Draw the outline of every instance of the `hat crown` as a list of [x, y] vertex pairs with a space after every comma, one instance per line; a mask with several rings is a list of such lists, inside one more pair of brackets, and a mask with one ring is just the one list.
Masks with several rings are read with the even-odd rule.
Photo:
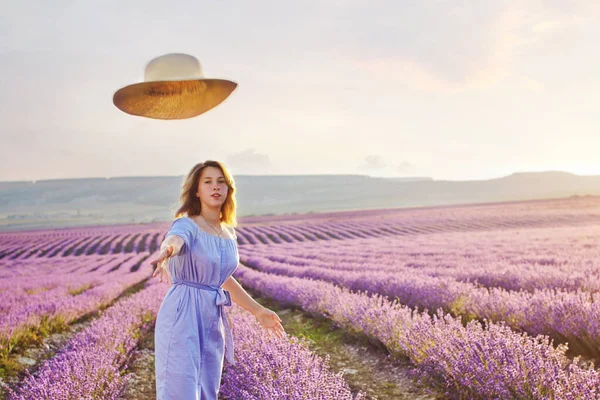
[[156, 81], [166, 81], [187, 80], [204, 79], [202, 67], [198, 59], [188, 54], [177, 53], [173, 53], [157, 57], [151, 60], [146, 66], [144, 76], [145, 82]]

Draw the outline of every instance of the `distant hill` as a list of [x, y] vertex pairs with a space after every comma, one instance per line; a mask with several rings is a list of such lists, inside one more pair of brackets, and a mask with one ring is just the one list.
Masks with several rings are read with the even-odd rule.
[[[378, 178], [361, 175], [301, 175], [259, 176], [243, 175], [235, 176], [239, 216], [270, 215], [367, 209], [393, 208], [511, 201], [591, 195], [600, 195], [600, 176], [584, 176], [558, 171], [541, 172], [520, 172], [494, 179], [461, 181], [435, 180], [427, 177], [401, 178]], [[44, 180], [33, 182], [0, 182], [0, 230], [8, 230], [104, 224], [139, 223], [171, 220], [178, 205], [179, 190], [184, 176], [172, 177], [129, 177]]]

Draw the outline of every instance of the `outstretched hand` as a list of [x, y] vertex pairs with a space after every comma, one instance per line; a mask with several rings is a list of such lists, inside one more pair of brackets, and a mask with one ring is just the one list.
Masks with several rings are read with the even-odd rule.
[[285, 333], [284, 327], [280, 324], [281, 320], [277, 314], [271, 310], [263, 307], [260, 311], [255, 314], [255, 316], [263, 328], [267, 331], [269, 335], [275, 334], [278, 338], [282, 338]]
[[170, 256], [168, 248], [163, 248], [159, 253], [158, 257], [150, 262], [151, 265], [156, 265], [156, 268], [153, 273], [152, 277], [160, 276], [158, 281], [162, 282], [164, 276], [165, 282], [172, 284], [172, 280], [169, 272], [167, 268], [167, 262]]

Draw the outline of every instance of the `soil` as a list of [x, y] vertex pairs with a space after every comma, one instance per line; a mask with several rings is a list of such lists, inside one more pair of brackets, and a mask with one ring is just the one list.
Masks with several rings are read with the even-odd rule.
[[133, 352], [125, 372], [132, 374], [125, 387], [125, 391], [120, 398], [128, 400], [144, 400], [156, 398], [155, 372], [154, 341], [154, 324], [144, 329], [136, 348]]
[[369, 400], [438, 400], [446, 398], [427, 387], [422, 387], [410, 375], [412, 367], [408, 361], [391, 358], [382, 347], [369, 342], [365, 337], [353, 335], [343, 329], [335, 327], [331, 322], [322, 317], [311, 316], [300, 310], [288, 309], [279, 309], [274, 303], [258, 298], [257, 301], [277, 312], [287, 333], [308, 339], [309, 349], [322, 357], [329, 355], [329, 364], [334, 372], [343, 372], [345, 379], [353, 393], [360, 391], [364, 392]]
[[20, 354], [11, 355], [11, 360], [16, 366], [19, 371], [16, 375], [6, 376], [0, 380], [0, 399], [6, 399], [8, 394], [4, 387], [5, 384], [14, 390], [19, 383], [27, 376], [26, 371], [33, 374], [43, 365], [44, 361], [54, 356], [73, 337], [79, 332], [91, 324], [95, 318], [90, 314], [85, 319], [77, 323], [70, 325], [68, 330], [61, 332], [51, 334], [42, 339], [42, 343], [36, 346], [30, 347], [25, 350]]

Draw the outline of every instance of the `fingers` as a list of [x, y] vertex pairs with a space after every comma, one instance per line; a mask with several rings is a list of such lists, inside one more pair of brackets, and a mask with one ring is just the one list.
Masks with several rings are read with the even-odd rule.
[[285, 332], [284, 332], [283, 328], [279, 325], [278, 325], [272, 328], [272, 330], [273, 334], [280, 339], [283, 337]]
[[166, 263], [165, 261], [166, 257], [159, 257], [159, 258], [150, 262], [151, 266], [156, 264], [156, 268], [153, 273], [152, 276], [153, 277], [159, 276], [159, 282], [163, 283], [164, 278], [165, 282], [171, 284], [172, 282], [167, 266], [163, 266], [162, 263]]
[[154, 274], [152, 275], [154, 276], [158, 275], [159, 279], [159, 283], [160, 281], [162, 283], [165, 270], [159, 266], [156, 270]]
[[265, 330], [266, 330], [270, 337], [273, 335], [281, 339], [286, 333], [283, 327], [279, 322], [275, 322], [272, 326], [268, 326], [272, 324], [268, 323], [264, 323], [263, 326]]
[[279, 335], [279, 337], [282, 337], [285, 333], [285, 331], [282, 325], [280, 324], [278, 324], [277, 327], [277, 331]]
[[281, 335], [282, 335], [282, 337], [285, 332], [285, 330], [283, 326], [279, 323], [277, 324], [277, 328]]

